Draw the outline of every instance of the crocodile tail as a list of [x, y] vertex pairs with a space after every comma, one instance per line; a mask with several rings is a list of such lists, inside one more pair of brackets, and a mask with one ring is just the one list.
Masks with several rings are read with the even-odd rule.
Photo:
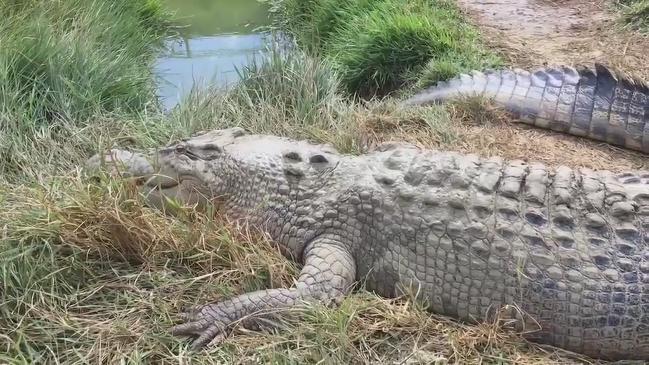
[[564, 66], [555, 68], [542, 68], [532, 72], [521, 69], [474, 71], [437, 84], [412, 96], [403, 102], [407, 105], [423, 105], [441, 103], [460, 97], [481, 96], [490, 99], [510, 112], [522, 122], [537, 127], [606, 142], [611, 144], [649, 153], [649, 88], [646, 83], [600, 64], [596, 62], [594, 68]]

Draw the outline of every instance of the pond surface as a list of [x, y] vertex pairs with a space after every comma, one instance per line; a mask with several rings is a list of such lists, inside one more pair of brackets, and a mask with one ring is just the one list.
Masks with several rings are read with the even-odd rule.
[[166, 111], [174, 107], [183, 96], [189, 93], [194, 86], [199, 87], [208, 83], [224, 86], [237, 81], [238, 77], [235, 67], [241, 68], [253, 58], [258, 56], [265, 46], [265, 35], [254, 28], [269, 24], [268, 7], [256, 0], [164, 0], [166, 6], [175, 13], [180, 23], [188, 26], [181, 30], [183, 39], [169, 42], [167, 52], [158, 58], [155, 69], [160, 80], [158, 94]]

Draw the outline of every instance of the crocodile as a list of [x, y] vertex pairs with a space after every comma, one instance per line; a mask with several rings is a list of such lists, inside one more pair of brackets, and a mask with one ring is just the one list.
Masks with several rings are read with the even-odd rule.
[[[140, 187], [153, 206], [162, 207], [166, 196], [200, 207], [212, 205], [231, 219], [241, 219], [267, 233], [286, 255], [302, 267], [294, 286], [254, 291], [181, 311], [181, 321], [170, 330], [175, 335], [193, 337], [192, 348], [199, 349], [228, 337], [236, 324], [257, 328], [262, 321], [309, 302], [336, 305], [360, 285], [382, 297], [395, 298], [412, 292], [432, 312], [472, 324], [502, 316], [513, 321], [528, 340], [605, 360], [649, 360], [649, 171], [612, 172], [548, 166], [544, 164], [421, 148], [402, 142], [383, 142], [361, 155], [341, 154], [333, 146], [272, 135], [251, 134], [238, 127], [201, 132], [158, 149], [153, 158], [114, 151], [105, 157], [112, 163], [124, 156], [132, 156], [131, 175], [147, 175]], [[95, 169], [103, 158], [93, 157], [86, 166]]]
[[568, 66], [539, 68], [531, 72], [520, 68], [510, 69], [488, 69], [484, 71], [475, 70], [438, 83], [403, 100], [403, 105], [425, 105], [444, 102], [463, 97], [486, 97], [509, 112], [524, 124], [586, 138], [645, 153], [649, 152], [649, 86], [643, 81], [612, 69], [600, 63], [595, 63], [594, 68], [581, 65], [576, 67]]

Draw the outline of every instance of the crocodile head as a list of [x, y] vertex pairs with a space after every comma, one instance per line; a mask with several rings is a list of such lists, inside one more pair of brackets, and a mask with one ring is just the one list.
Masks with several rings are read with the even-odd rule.
[[224, 187], [228, 184], [227, 179], [228, 175], [227, 170], [230, 164], [226, 162], [228, 158], [225, 147], [233, 142], [237, 138], [246, 134], [242, 128], [231, 128], [203, 133], [198, 133], [193, 136], [171, 144], [156, 151], [153, 160], [157, 170], [146, 182], [147, 200], [154, 205], [160, 207], [165, 205], [168, 198], [176, 199], [179, 203], [184, 204], [203, 206], [210, 202], [214, 203], [215, 199], [224, 193]]
[[308, 183], [312, 174], [320, 174], [331, 166], [338, 158], [337, 152], [329, 145], [317, 144], [276, 136], [247, 134], [241, 127], [232, 128], [203, 132], [158, 150], [155, 159], [158, 172], [147, 181], [149, 200], [158, 200], [164, 204], [163, 196], [176, 198], [183, 203], [203, 205], [224, 202], [234, 208], [249, 207], [273, 195], [281, 195], [278, 189], [284, 186], [294, 186], [297, 180]]

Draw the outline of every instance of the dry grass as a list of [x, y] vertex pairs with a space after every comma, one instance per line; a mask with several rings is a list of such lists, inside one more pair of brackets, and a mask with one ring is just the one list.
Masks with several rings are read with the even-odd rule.
[[504, 110], [481, 98], [472, 98], [458, 101], [439, 107], [421, 107], [405, 109], [388, 102], [380, 103], [359, 115], [360, 135], [364, 136], [364, 145], [369, 146], [388, 140], [408, 141], [421, 147], [457, 151], [465, 153], [473, 153], [483, 157], [500, 156], [509, 160], [521, 160], [529, 162], [541, 162], [551, 167], [563, 165], [575, 168], [620, 171], [647, 168], [647, 159], [645, 154], [620, 148], [604, 143], [529, 126], [518, 122]]
[[8, 337], [0, 338], [0, 347], [7, 349], [6, 355], [0, 355], [0, 360], [37, 355], [43, 357], [30, 359], [46, 362], [76, 363], [86, 361], [112, 363], [120, 359], [143, 357], [151, 360], [171, 355], [172, 347], [181, 344], [164, 332], [170, 323], [170, 314], [183, 305], [256, 289], [266, 286], [289, 285], [294, 268], [260, 235], [240, 227], [229, 228], [217, 217], [197, 214], [190, 208], [182, 210], [173, 219], [144, 207], [132, 184], [116, 182], [92, 185], [77, 175], [55, 180], [47, 186], [27, 187], [23, 186], [3, 187], [3, 200], [13, 208], [0, 211], [0, 219], [5, 225], [0, 266], [4, 286], [3, 307], [7, 314], [0, 321], [0, 326]]
[[511, 160], [516, 159], [540, 162], [553, 167], [563, 165], [575, 168], [586, 168], [600, 170], [622, 171], [632, 169], [641, 169], [646, 168], [647, 161], [646, 156], [641, 153], [620, 148], [605, 143], [538, 128], [519, 123], [501, 109], [484, 100], [475, 99], [456, 102], [450, 106], [450, 112], [456, 120], [462, 142], [458, 150], [464, 152], [477, 153], [484, 156], [500, 156]]

